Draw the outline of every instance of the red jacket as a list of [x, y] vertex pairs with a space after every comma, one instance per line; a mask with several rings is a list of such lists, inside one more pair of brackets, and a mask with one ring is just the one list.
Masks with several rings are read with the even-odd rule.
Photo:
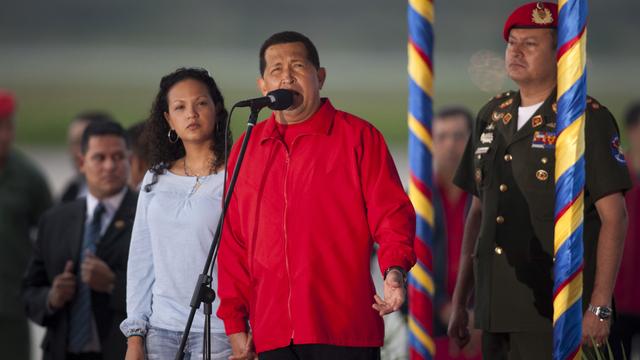
[[[288, 127], [297, 133], [288, 151], [273, 116], [256, 125], [249, 143], [224, 226], [219, 255], [219, 295], [221, 302], [217, 315], [224, 321], [227, 334], [247, 331], [247, 318], [250, 323], [257, 352], [288, 346], [293, 338], [295, 344], [322, 344], [377, 347], [383, 344], [384, 331], [382, 319], [372, 307], [374, 291], [369, 264], [374, 240], [379, 244], [379, 263], [382, 271], [392, 266], [400, 266], [407, 270], [416, 262], [412, 246], [415, 233], [415, 213], [403, 189], [394, 164], [382, 135], [371, 124], [350, 114], [336, 110], [327, 99], [319, 109], [308, 121]], [[234, 169], [242, 137], [234, 145], [228, 164], [229, 169]]]

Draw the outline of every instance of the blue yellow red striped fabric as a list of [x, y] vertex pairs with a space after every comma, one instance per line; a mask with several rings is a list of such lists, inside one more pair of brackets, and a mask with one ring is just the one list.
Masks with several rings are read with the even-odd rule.
[[435, 287], [432, 275], [432, 238], [434, 222], [434, 213], [432, 203], [432, 148], [431, 127], [433, 112], [432, 106], [433, 86], [433, 32], [434, 8], [432, 0], [408, 0], [408, 29], [409, 33], [408, 48], [409, 98], [408, 104], [409, 156], [410, 177], [409, 182], [409, 195], [417, 214], [416, 237], [414, 244], [418, 261], [409, 274], [409, 339], [410, 359], [433, 359], [435, 355], [435, 344], [433, 338], [432, 312]]
[[559, 0], [557, 65], [558, 69], [557, 114], [557, 132], [555, 177], [556, 187], [554, 251], [555, 255], [553, 301], [554, 312], [553, 319], [553, 360], [575, 359], [581, 359], [582, 320], [583, 264], [583, 204], [585, 179], [584, 156], [585, 143], [584, 135], [586, 100], [586, 34], [587, 0]]

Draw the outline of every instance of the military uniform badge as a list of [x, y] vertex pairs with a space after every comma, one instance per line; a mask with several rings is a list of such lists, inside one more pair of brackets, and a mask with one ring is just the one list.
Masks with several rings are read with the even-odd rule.
[[543, 123], [543, 119], [541, 115], [537, 115], [532, 118], [532, 125], [535, 129], [535, 127], [539, 127]]

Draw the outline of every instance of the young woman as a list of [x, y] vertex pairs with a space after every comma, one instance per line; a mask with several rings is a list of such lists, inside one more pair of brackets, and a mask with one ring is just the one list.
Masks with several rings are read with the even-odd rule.
[[[181, 68], [163, 77], [142, 137], [149, 147], [151, 168], [143, 180], [132, 234], [127, 273], [127, 318], [120, 326], [128, 340], [127, 359], [158, 359], [172, 359], [177, 352], [190, 309], [190, 301], [197, 278], [203, 268], [216, 228], [221, 209], [224, 184], [225, 144], [231, 145], [230, 135], [225, 134], [224, 129], [228, 114], [221, 93], [212, 77], [203, 69]], [[213, 305], [212, 328], [212, 359], [227, 359], [231, 353], [222, 321], [215, 316], [218, 305], [217, 298]], [[196, 359], [202, 357], [204, 322], [203, 306], [195, 316], [185, 352], [185, 359]], [[217, 275], [213, 272], [213, 288], [217, 288]]]

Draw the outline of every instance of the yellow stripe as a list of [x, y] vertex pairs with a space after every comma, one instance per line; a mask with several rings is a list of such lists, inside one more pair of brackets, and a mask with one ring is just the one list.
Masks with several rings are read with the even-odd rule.
[[435, 288], [433, 280], [429, 273], [418, 263], [410, 270], [411, 274], [416, 280], [420, 284], [426, 289], [430, 296], [433, 296], [435, 292]]
[[562, 96], [572, 85], [576, 83], [583, 74], [585, 70], [586, 58], [586, 29], [585, 32], [581, 38], [560, 58], [557, 65], [558, 71], [557, 80], [558, 78], [558, 97]]
[[554, 325], [559, 317], [567, 311], [569, 307], [579, 300], [582, 295], [583, 289], [582, 290], [583, 278], [582, 270], [571, 282], [564, 287], [554, 300], [553, 306], [554, 310], [554, 316], [553, 321]]
[[569, 168], [575, 164], [579, 157], [583, 155], [585, 150], [584, 135], [585, 114], [583, 113], [564, 130], [562, 132], [556, 141], [556, 154], [555, 177], [556, 182]]
[[555, 225], [554, 250], [554, 254], [557, 254], [558, 250], [570, 236], [580, 225], [583, 221], [584, 201], [583, 193], [578, 198], [566, 212], [562, 216]]
[[409, 324], [409, 329], [425, 347], [431, 355], [435, 354], [435, 344], [432, 338], [417, 325], [413, 317], [409, 317], [408, 326]]
[[429, 132], [422, 123], [415, 118], [410, 112], [408, 115], [408, 126], [411, 132], [428, 148], [429, 152], [433, 152], [432, 138]]
[[433, 76], [430, 69], [414, 47], [409, 42], [408, 47], [408, 69], [409, 75], [416, 83], [429, 97], [433, 97]]
[[433, 3], [428, 0], [409, 0], [409, 5], [418, 13], [424, 18], [431, 23], [435, 22], [434, 21], [434, 10]]
[[558, 3], [558, 12], [559, 14], [560, 10], [569, 0], [559, 0]]
[[430, 227], [434, 227], [433, 211], [433, 207], [430, 201], [419, 189], [410, 179], [409, 184], [409, 197], [412, 203], [417, 214], [423, 218], [429, 225]]
[[581, 346], [580, 348], [573, 359], [571, 360], [579, 360], [583, 359], [583, 354]]

